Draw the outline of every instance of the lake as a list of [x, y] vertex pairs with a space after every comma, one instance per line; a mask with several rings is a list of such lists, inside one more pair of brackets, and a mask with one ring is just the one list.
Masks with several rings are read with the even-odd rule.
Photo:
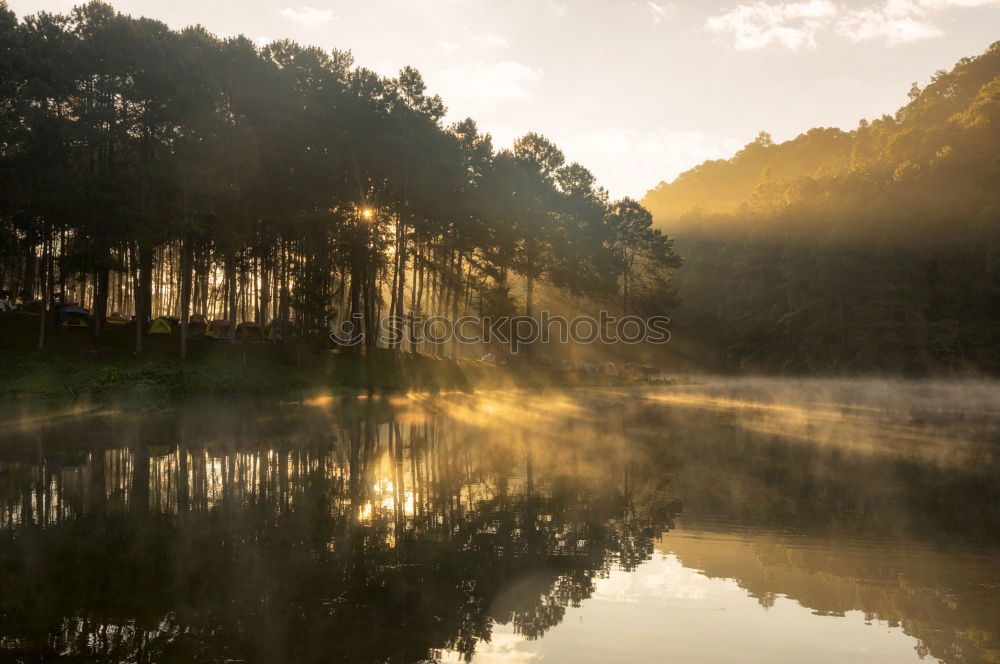
[[644, 389], [489, 392], [276, 402], [208, 400], [177, 407], [5, 407], [0, 446], [0, 660], [90, 662], [840, 662], [999, 662], [1000, 643], [1000, 389], [990, 383], [755, 379]]

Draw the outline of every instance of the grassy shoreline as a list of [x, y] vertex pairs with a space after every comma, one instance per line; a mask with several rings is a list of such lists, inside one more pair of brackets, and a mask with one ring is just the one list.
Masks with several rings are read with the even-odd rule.
[[609, 378], [581, 379], [577, 374], [524, 365], [492, 366], [465, 359], [453, 360], [432, 355], [404, 353], [399, 356], [382, 349], [368, 357], [357, 353], [313, 349], [305, 342], [231, 344], [227, 341], [191, 340], [188, 359], [178, 360], [178, 336], [146, 336], [142, 355], [134, 354], [134, 328], [109, 328], [98, 338], [88, 329], [51, 330], [44, 350], [36, 349], [38, 316], [0, 315], [0, 396], [7, 400], [41, 400], [180, 399], [212, 395], [281, 396], [308, 396], [320, 392], [349, 395], [358, 393], [490, 389], [513, 387], [555, 387], [623, 385], [626, 381]]

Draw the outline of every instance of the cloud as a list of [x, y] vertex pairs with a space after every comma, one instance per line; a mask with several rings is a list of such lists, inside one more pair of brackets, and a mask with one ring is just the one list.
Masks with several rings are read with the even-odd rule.
[[[1000, 5], [1000, 0], [912, 0], [909, 2], [904, 2], [900, 4], [915, 4], [930, 8], [936, 8], [938, 9], [952, 7], [963, 7], [968, 8]], [[890, 5], [896, 3], [886, 3]]]
[[297, 8], [288, 7], [280, 10], [281, 15], [290, 20], [308, 27], [318, 27], [332, 22], [335, 18], [332, 10], [324, 9], [319, 9], [308, 6], [301, 6]]
[[880, 40], [890, 45], [937, 37], [944, 34], [933, 20], [935, 16], [952, 9], [990, 6], [1000, 6], [1000, 0], [886, 0], [882, 3], [855, 8], [845, 8], [829, 0], [813, 0], [794, 2], [772, 3], [761, 0], [751, 4], [742, 4], [722, 14], [707, 18], [705, 26], [709, 31], [731, 37], [733, 45], [738, 50], [760, 49], [775, 42], [791, 50], [817, 47], [817, 34], [826, 30], [855, 41]]
[[606, 576], [596, 581], [592, 597], [596, 600], [612, 601], [617, 603], [662, 602], [669, 599], [688, 600], [709, 600], [713, 585], [718, 586], [720, 580], [708, 578], [695, 570], [685, 568], [676, 555], [670, 554], [651, 560], [633, 573], [614, 569]]
[[762, 1], [738, 6], [723, 14], [709, 18], [706, 22], [707, 29], [718, 34], [727, 34], [732, 37], [734, 47], [739, 50], [759, 49], [775, 42], [793, 50], [806, 46], [812, 48], [816, 46], [815, 35], [839, 9], [831, 0], [807, 0], [809, 1], [771, 4]]
[[840, 34], [855, 41], [882, 40], [888, 44], [893, 45], [942, 36], [943, 32], [933, 21], [933, 16], [949, 9], [1000, 5], [999, 0], [886, 0], [882, 6], [856, 9], [847, 12], [837, 26]]
[[502, 36], [491, 33], [483, 36], [477, 39], [477, 43], [484, 48], [497, 49], [507, 48], [509, 44], [508, 40]]
[[427, 74], [428, 86], [439, 92], [446, 98], [504, 100], [516, 100], [530, 97], [532, 84], [540, 81], [543, 75], [543, 71], [514, 61], [506, 60], [494, 62], [479, 61], [453, 66]]
[[665, 8], [660, 4], [651, 0], [647, 0], [646, 7], [652, 15], [653, 21], [655, 24], [659, 24], [668, 18], [668, 14]]
[[[495, 625], [490, 639], [477, 641], [475, 648], [475, 661], [490, 664], [522, 664], [539, 661], [543, 657], [538, 651], [537, 642], [533, 642], [511, 632], [512, 627], [508, 625]], [[462, 653], [446, 650], [441, 655], [440, 660], [448, 664], [464, 662], [465, 658]]]
[[931, 23], [912, 16], [893, 16], [885, 12], [883, 8], [868, 8], [852, 11], [842, 19], [838, 26], [838, 33], [855, 41], [860, 41], [880, 39], [891, 45], [941, 36], [943, 32]]
[[567, 3], [559, 0], [547, 0], [547, 7], [551, 13], [560, 18], [566, 17], [569, 11], [569, 7]]

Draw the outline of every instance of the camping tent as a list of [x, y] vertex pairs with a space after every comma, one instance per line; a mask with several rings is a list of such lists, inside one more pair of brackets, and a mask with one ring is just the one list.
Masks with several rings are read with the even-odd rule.
[[83, 327], [88, 327], [90, 323], [89, 311], [78, 306], [74, 305], [67, 305], [60, 308], [58, 312], [58, 322], [59, 326], [64, 328]]
[[600, 368], [602, 374], [606, 376], [615, 377], [619, 376], [619, 371], [614, 363], [607, 361], [601, 363]]
[[206, 318], [202, 315], [198, 314], [194, 314], [190, 316], [188, 323], [188, 337], [202, 337], [206, 332], [208, 325]]
[[112, 312], [106, 319], [106, 324], [110, 326], [126, 326], [131, 323], [130, 319], [126, 317], [119, 312]]
[[169, 319], [161, 316], [153, 320], [149, 327], [148, 333], [151, 335], [169, 335], [173, 333], [173, 328]]
[[283, 322], [279, 319], [273, 319], [265, 326], [264, 338], [268, 341], [282, 341], [287, 338], [295, 337], [294, 328], [291, 322]]
[[574, 367], [571, 361], [567, 359], [563, 359], [560, 363], [560, 369], [563, 371], [572, 371]]
[[585, 376], [593, 378], [598, 376], [598, 372], [597, 368], [594, 364], [590, 363], [584, 363], [581, 368], [582, 371]]
[[229, 339], [231, 336], [231, 326], [228, 320], [214, 320], [209, 323], [205, 335], [207, 338], [218, 339]]
[[279, 319], [274, 319], [266, 324], [264, 331], [264, 338], [268, 341], [276, 342], [284, 340], [284, 331], [285, 327]]
[[239, 324], [236, 329], [236, 336], [239, 341], [249, 342], [262, 341], [263, 337], [261, 331], [260, 326], [254, 322], [246, 321]]

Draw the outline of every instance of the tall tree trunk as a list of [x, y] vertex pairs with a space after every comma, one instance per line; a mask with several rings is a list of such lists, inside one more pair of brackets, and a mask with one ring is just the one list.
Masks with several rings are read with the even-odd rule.
[[[396, 299], [397, 316], [404, 317], [406, 313], [404, 304], [406, 271], [407, 259], [406, 224], [401, 222], [398, 249], [399, 266]], [[399, 351], [402, 347], [402, 335], [400, 335], [394, 346], [394, 350]]]
[[227, 257], [227, 285], [228, 289], [227, 300], [227, 309], [229, 318], [230, 332], [230, 346], [235, 345], [236, 339], [237, 295], [237, 274], [235, 257], [232, 250], [228, 250]]
[[[361, 303], [363, 283], [363, 266], [357, 257], [352, 257], [351, 261], [350, 288], [350, 319], [353, 327], [357, 325], [357, 314], [365, 315], [361, 308]], [[352, 332], [356, 334], [358, 330], [352, 327]]]
[[[631, 267], [624, 276], [623, 279], [623, 296], [622, 303], [623, 317], [627, 317], [629, 314], [629, 275], [631, 272]], [[624, 363], [625, 359], [625, 346], [624, 341], [619, 340], [620, 352], [620, 362]]]
[[363, 319], [365, 339], [365, 347], [369, 365], [373, 357], [374, 351], [377, 346], [376, 309], [378, 296], [376, 271], [370, 264], [365, 268], [366, 273], [364, 295], [364, 315]]
[[77, 282], [79, 289], [79, 296], [76, 300], [81, 308], [85, 308], [86, 302], [86, 297], [88, 281], [88, 277], [87, 273], [83, 273], [80, 277]]
[[258, 323], [261, 327], [262, 334], [269, 320], [269, 310], [271, 290], [270, 282], [271, 284], [270, 274], [273, 263], [273, 254], [272, 247], [268, 246], [266, 252], [267, 259], [262, 262], [260, 273], [260, 290], [259, 319]]
[[193, 263], [193, 249], [191, 239], [186, 235], [182, 240], [181, 256], [180, 311], [180, 360], [186, 360], [188, 341], [189, 313], [191, 294]]
[[259, 293], [258, 285], [259, 281], [259, 258], [255, 257], [251, 260], [250, 281], [250, 294], [249, 311], [253, 314], [252, 319], [257, 325], [260, 325], [261, 315]]
[[[421, 317], [424, 317], [424, 299], [426, 276], [426, 255], [420, 256], [420, 266], [418, 276], [418, 287], [415, 305], [415, 309]], [[415, 341], [411, 346], [411, 352], [416, 352], [418, 347]]]
[[395, 250], [393, 259], [392, 282], [390, 290], [390, 305], [389, 314], [390, 318], [400, 315], [397, 309], [397, 304], [398, 286], [400, 270], [399, 253], [399, 243], [400, 223], [397, 216], [395, 244]]
[[[417, 284], [419, 249], [419, 245], [415, 242], [411, 284], [410, 289], [410, 313], [412, 317], [418, 315], [418, 307], [416, 294], [417, 292]], [[409, 324], [410, 346], [410, 353], [416, 353], [413, 326], [414, 323], [411, 317]]]
[[152, 318], [153, 272], [153, 248], [140, 246], [140, 283], [142, 298], [142, 323], [144, 327]]
[[[49, 273], [50, 277], [49, 284], [49, 292], [51, 295], [54, 291], [53, 286], [54, 271], [52, 267], [53, 260], [52, 256], [54, 252], [53, 242], [54, 238], [50, 238], [49, 245]], [[64, 271], [60, 270], [59, 279], [60, 304], [66, 302], [66, 275]], [[59, 251], [61, 256], [65, 253], [65, 228], [62, 228], [59, 233], [60, 239]], [[50, 235], [53, 235], [50, 230]]]
[[209, 287], [210, 278], [212, 269], [210, 252], [206, 247], [202, 247], [201, 255], [201, 273], [200, 277], [201, 287], [201, 296], [199, 304], [202, 314], [207, 316], [209, 313], [210, 300]]
[[[33, 298], [35, 291], [35, 282], [40, 269], [36, 263], [35, 246], [26, 247], [23, 271], [23, 277], [21, 281], [21, 290], [28, 293], [27, 298]], [[15, 298], [20, 294], [15, 293]]]
[[289, 320], [290, 308], [288, 267], [287, 263], [288, 259], [287, 255], [288, 251], [284, 238], [281, 243], [281, 275], [280, 300], [279, 306], [280, 308], [280, 319], [283, 326], [287, 327]]
[[38, 345], [38, 349], [44, 349], [45, 345], [49, 304], [51, 297], [51, 290], [48, 286], [51, 282], [50, 234], [49, 223], [45, 221], [42, 242], [42, 255], [39, 267], [39, 280], [42, 290]]
[[143, 335], [144, 331], [143, 314], [144, 307], [143, 302], [143, 294], [140, 263], [138, 256], [138, 246], [134, 251], [132, 270], [133, 276], [134, 304], [135, 344], [135, 350], [136, 354], [141, 354], [143, 347]]
[[534, 279], [533, 275], [529, 272], [526, 277], [526, 316], [530, 318], [533, 315]]
[[[461, 290], [463, 262], [462, 254], [458, 251], [456, 266], [454, 272], [454, 277], [455, 281], [453, 289], [452, 308], [452, 326], [458, 318], [459, 302], [461, 295]], [[451, 354], [452, 360], [457, 360], [458, 350], [458, 339], [453, 329]]]
[[95, 332], [95, 336], [99, 336], [106, 321], [107, 315], [108, 296], [110, 277], [110, 272], [109, 268], [105, 266], [100, 268], [97, 272], [95, 282], [94, 314]]

